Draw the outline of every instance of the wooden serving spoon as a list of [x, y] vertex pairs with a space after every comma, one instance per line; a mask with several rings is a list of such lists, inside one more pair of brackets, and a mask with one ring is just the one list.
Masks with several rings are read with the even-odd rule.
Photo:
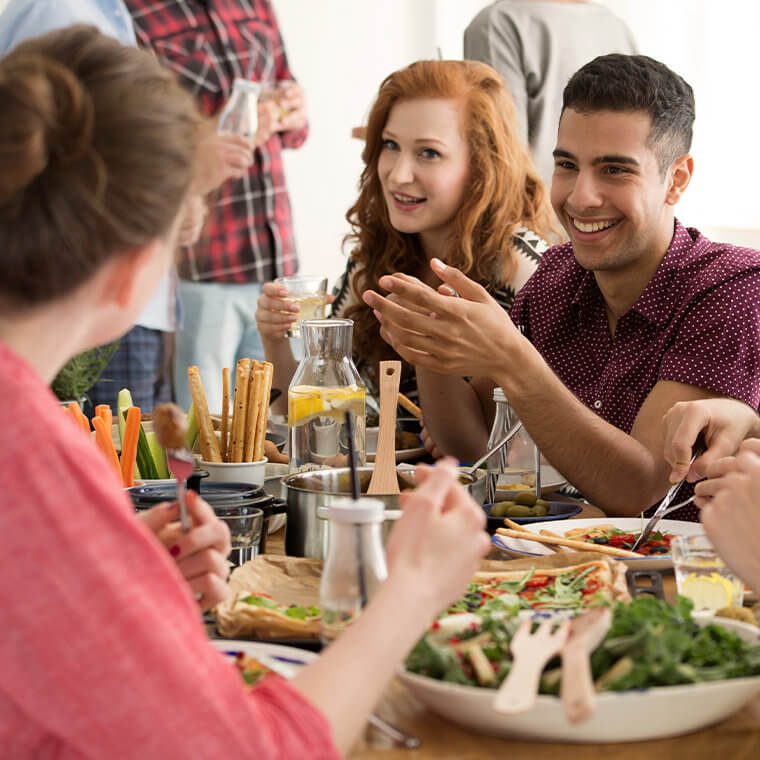
[[384, 494], [396, 494], [400, 493], [396, 470], [395, 449], [395, 432], [398, 396], [401, 368], [401, 361], [380, 361], [380, 409], [378, 439], [374, 467], [367, 493], [371, 495]]

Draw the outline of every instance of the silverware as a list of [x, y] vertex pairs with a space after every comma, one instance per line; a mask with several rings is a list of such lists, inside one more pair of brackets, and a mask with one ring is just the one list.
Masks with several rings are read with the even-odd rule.
[[419, 747], [421, 743], [419, 738], [405, 733], [399, 729], [373, 713], [369, 716], [368, 720], [369, 724], [383, 733], [394, 741], [394, 743], [409, 749], [415, 749]]
[[[631, 547], [631, 551], [636, 551], [647, 539], [664, 515], [672, 511], [676, 508], [687, 504], [689, 500], [677, 505], [671, 509], [670, 505], [682, 485], [686, 482], [686, 478], [683, 479], [672, 485], [645, 526], [638, 538]], [[701, 443], [697, 443], [694, 448], [692, 456], [689, 463], [689, 469], [696, 458], [704, 452], [704, 447]]]
[[188, 532], [191, 527], [191, 523], [187, 509], [186, 498], [186, 480], [192, 474], [193, 468], [193, 459], [189, 452], [185, 450], [175, 450], [167, 449], [166, 451], [168, 468], [177, 480], [177, 496], [179, 507], [181, 524], [183, 532]]
[[497, 452], [511, 440], [517, 433], [523, 425], [519, 420], [515, 425], [513, 425], [503, 437], [497, 441], [495, 445], [489, 450], [466, 471], [466, 474], [473, 475], [481, 465], [487, 461], [491, 456]]

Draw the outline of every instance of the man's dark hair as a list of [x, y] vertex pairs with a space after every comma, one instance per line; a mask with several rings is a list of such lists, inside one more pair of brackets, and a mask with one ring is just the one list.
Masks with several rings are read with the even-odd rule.
[[595, 58], [576, 72], [565, 87], [563, 95], [563, 111], [568, 108], [583, 113], [605, 110], [622, 111], [644, 111], [650, 115], [652, 124], [649, 142], [657, 158], [660, 169], [663, 174], [674, 159], [688, 152], [691, 146], [695, 106], [693, 91], [688, 83], [662, 63], [643, 55], [608, 54]]

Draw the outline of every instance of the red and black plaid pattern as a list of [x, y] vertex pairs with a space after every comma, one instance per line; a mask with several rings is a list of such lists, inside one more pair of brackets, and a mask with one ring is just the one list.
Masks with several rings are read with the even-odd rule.
[[[212, 117], [220, 111], [231, 94], [234, 79], [248, 77], [267, 86], [292, 78], [274, 13], [269, 0], [125, 0], [134, 22], [138, 43], [151, 48], [197, 98], [204, 113]], [[296, 272], [297, 266], [290, 205], [285, 181], [281, 149], [298, 147], [306, 140], [307, 128], [274, 135], [255, 151], [255, 160], [248, 175], [241, 180], [230, 180], [213, 194], [206, 226], [200, 242], [186, 249], [179, 267], [181, 276], [187, 279], [227, 282], [262, 282]]]

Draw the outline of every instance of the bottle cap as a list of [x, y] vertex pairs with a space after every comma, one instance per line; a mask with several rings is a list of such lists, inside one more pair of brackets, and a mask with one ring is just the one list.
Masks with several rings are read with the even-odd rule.
[[504, 391], [499, 387], [495, 387], [493, 391], [493, 400], [496, 402], [506, 402], [507, 400]]
[[358, 501], [348, 498], [337, 499], [328, 506], [328, 519], [348, 523], [378, 523], [384, 521], [385, 503], [378, 499], [362, 498]]

